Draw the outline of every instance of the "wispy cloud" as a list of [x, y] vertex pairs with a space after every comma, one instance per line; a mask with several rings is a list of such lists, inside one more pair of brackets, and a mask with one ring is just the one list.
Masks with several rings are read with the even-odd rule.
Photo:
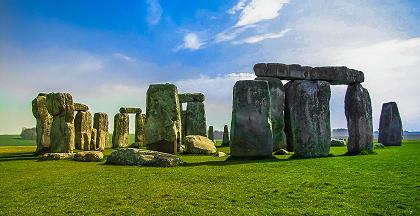
[[192, 51], [200, 49], [205, 43], [201, 41], [197, 34], [195, 33], [190, 32], [185, 35], [183, 40], [183, 44], [182, 44], [172, 50], [174, 51], [178, 51], [184, 49], [192, 50]]
[[247, 2], [249, 2], [249, 0], [239, 0], [237, 4], [235, 4], [235, 6], [228, 10], [227, 13], [232, 14], [232, 15], [237, 13], [238, 11], [242, 11], [245, 7]]
[[236, 6], [230, 10], [237, 12], [237, 11], [241, 11], [240, 17], [238, 21], [235, 26], [238, 27], [254, 24], [258, 23], [265, 20], [270, 20], [275, 18], [279, 15], [279, 11], [282, 9], [283, 5], [289, 2], [289, 0], [252, 0], [245, 5], [244, 1], [240, 0]]
[[148, 7], [147, 12], [147, 18], [146, 16], [147, 22], [151, 25], [155, 25], [159, 23], [162, 13], [162, 9], [158, 0], [147, 0]]
[[264, 40], [271, 39], [279, 38], [282, 37], [292, 29], [286, 29], [280, 32], [271, 33], [256, 35], [242, 39], [243, 40], [234, 41], [231, 43], [236, 44], [242, 44], [246, 43], [251, 44], [260, 42]]
[[116, 53], [115, 52], [114, 57], [120, 60], [122, 60], [128, 62], [135, 62], [135, 59], [132, 57], [130, 57], [124, 54], [120, 53]]

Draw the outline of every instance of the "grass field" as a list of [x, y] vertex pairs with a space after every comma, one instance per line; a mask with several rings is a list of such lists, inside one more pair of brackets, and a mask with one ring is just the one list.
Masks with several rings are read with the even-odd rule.
[[[277, 156], [271, 159], [261, 160], [228, 160], [211, 156], [181, 156], [187, 163], [183, 166], [171, 168], [110, 166], [100, 163], [88, 163], [69, 161], [47, 161], [39, 162], [32, 153], [35, 149], [29, 142], [17, 139], [13, 136], [0, 136], [0, 215], [67, 215], [136, 215], [140, 214], [179, 215], [322, 215], [420, 215], [420, 141], [405, 141], [403, 146], [375, 150], [377, 154], [353, 156], [342, 156], [346, 151], [346, 147], [333, 147], [331, 152], [334, 156], [325, 158], [305, 159], [289, 159], [290, 156]], [[230, 148], [222, 147], [218, 150], [228, 152]], [[104, 154], [109, 155], [112, 150], [107, 150]]]

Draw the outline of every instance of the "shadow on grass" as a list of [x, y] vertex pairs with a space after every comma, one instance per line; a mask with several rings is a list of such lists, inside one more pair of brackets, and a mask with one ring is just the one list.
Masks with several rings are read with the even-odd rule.
[[0, 154], [0, 161], [4, 162], [8, 161], [12, 161], [29, 160], [37, 160], [38, 158], [38, 154], [31, 152], [24, 152], [20, 153], [6, 153]]

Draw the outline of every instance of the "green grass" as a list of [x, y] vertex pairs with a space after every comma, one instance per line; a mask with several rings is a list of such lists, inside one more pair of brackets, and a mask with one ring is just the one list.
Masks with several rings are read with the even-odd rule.
[[[183, 166], [171, 168], [111, 166], [100, 163], [88, 163], [69, 161], [47, 161], [39, 162], [32, 153], [36, 148], [32, 146], [0, 146], [0, 215], [67, 215], [136, 215], [140, 214], [177, 215], [299, 215], [420, 215], [420, 141], [405, 141], [402, 147], [388, 147], [376, 150], [376, 154], [352, 156], [343, 156], [346, 152], [346, 147], [333, 147], [331, 152], [334, 156], [325, 158], [305, 159], [289, 159], [290, 155], [280, 156], [264, 160], [228, 160], [211, 156], [201, 156], [185, 155], [181, 156], [187, 163]], [[219, 151], [229, 152], [229, 147], [218, 147]], [[109, 155], [112, 150], [107, 150], [104, 154]]]

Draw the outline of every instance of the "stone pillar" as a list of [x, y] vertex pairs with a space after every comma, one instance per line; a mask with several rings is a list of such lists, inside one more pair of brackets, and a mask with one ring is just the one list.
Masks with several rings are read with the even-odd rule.
[[126, 113], [117, 113], [114, 117], [114, 129], [113, 133], [112, 142], [113, 148], [121, 148], [128, 147], [129, 145], [129, 115]]
[[186, 135], [196, 135], [207, 136], [206, 129], [207, 129], [206, 124], [206, 118], [205, 114], [204, 103], [202, 102], [189, 102], [187, 103], [186, 114]]
[[214, 142], [214, 135], [213, 126], [209, 126], [208, 133], [208, 138]]
[[168, 84], [156, 84], [150, 85], [147, 92], [146, 109], [146, 119], [144, 127], [145, 135], [145, 143], [148, 149], [172, 154], [176, 154], [180, 147], [182, 141], [181, 114], [180, 105], [178, 97], [178, 91], [175, 85], [166, 83]]
[[270, 95], [267, 81], [257, 80], [243, 80], [241, 81], [237, 81], [233, 90], [233, 102], [230, 151], [232, 157], [263, 157], [272, 155], [273, 146], [270, 107]]
[[144, 141], [144, 121], [145, 115], [140, 113], [136, 113], [135, 118], [135, 142], [138, 143], [143, 143]]
[[230, 144], [230, 139], [228, 125], [224, 125], [224, 128], [222, 140], [222, 146], [229, 146]]
[[186, 117], [187, 113], [186, 115], [186, 110], [181, 110], [181, 121], [182, 133], [182, 137], [185, 138], [186, 134], [187, 122]]
[[108, 116], [106, 113], [100, 112], [94, 114], [94, 119], [93, 128], [96, 129], [96, 136], [95, 140], [96, 146], [95, 144], [96, 149], [98, 149], [103, 150], [103, 149], [112, 147], [109, 142], [108, 139], [109, 139], [108, 128], [109, 124], [108, 120]]
[[285, 116], [287, 143], [287, 147], [289, 151], [294, 151], [296, 156], [303, 157], [313, 157], [328, 156], [330, 149], [331, 136], [330, 121], [330, 116], [329, 103], [331, 94], [330, 85], [327, 81], [316, 81], [298, 80], [289, 82], [285, 86], [286, 97], [285, 102]]
[[46, 105], [46, 94], [39, 94], [32, 102], [32, 112], [34, 116], [36, 119], [36, 143], [37, 147], [36, 152], [41, 153], [47, 152], [49, 151], [51, 142], [50, 137], [51, 127], [53, 118], [48, 112]]
[[348, 86], [345, 98], [345, 113], [347, 120], [347, 126], [349, 134], [347, 145], [348, 151], [350, 153], [359, 153], [362, 151], [373, 151], [373, 136], [372, 113], [371, 100], [368, 91], [359, 84], [352, 84]]
[[284, 130], [284, 114], [283, 116], [284, 108], [284, 102], [285, 98], [284, 87], [281, 80], [277, 78], [271, 77], [257, 77], [256, 80], [263, 80], [267, 81], [269, 85], [271, 105], [271, 117], [273, 136], [273, 151], [277, 151], [281, 149], [287, 149], [286, 140], [286, 136]]
[[50, 136], [51, 142], [51, 153], [72, 153], [74, 148], [74, 137], [75, 133], [74, 128], [74, 105], [73, 100], [71, 95], [67, 93], [49, 93], [46, 98], [46, 104], [48, 111], [53, 117]]
[[92, 117], [90, 112], [88, 111], [78, 111], [76, 115], [74, 120], [75, 134], [75, 145], [76, 149], [88, 151], [91, 150], [93, 151], [96, 150], [95, 144], [91, 146], [92, 122]]
[[402, 137], [403, 131], [402, 122], [396, 102], [390, 102], [388, 103], [384, 103], [382, 107], [380, 118], [379, 129], [379, 133], [378, 142], [386, 146], [401, 146], [403, 135]]

